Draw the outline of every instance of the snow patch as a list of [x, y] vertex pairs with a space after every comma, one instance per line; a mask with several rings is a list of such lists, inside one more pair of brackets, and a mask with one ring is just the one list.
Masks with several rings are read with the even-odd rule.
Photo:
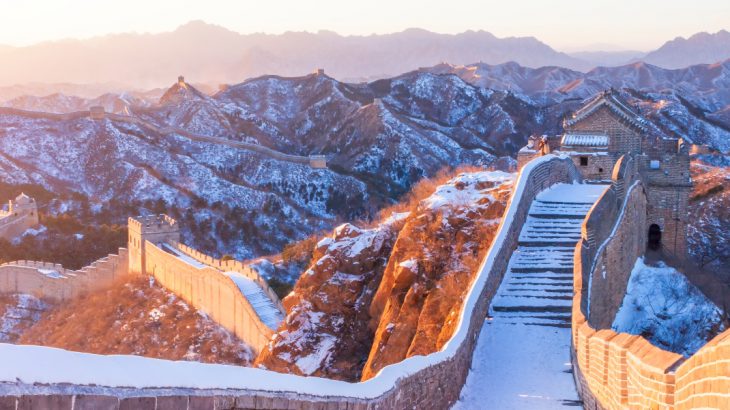
[[692, 355], [714, 336], [724, 330], [721, 320], [721, 310], [714, 304], [680, 272], [662, 262], [658, 262], [657, 266], [647, 266], [641, 256], [636, 262], [630, 276], [627, 292], [612, 325], [613, 331], [645, 336], [653, 345], [681, 354], [687, 357]]

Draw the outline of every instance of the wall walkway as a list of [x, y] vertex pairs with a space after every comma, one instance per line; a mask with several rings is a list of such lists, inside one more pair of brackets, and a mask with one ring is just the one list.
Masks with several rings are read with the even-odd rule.
[[566, 405], [575, 405], [580, 402], [570, 372], [570, 320], [572, 296], [573, 250], [580, 237], [581, 224], [592, 205], [606, 189], [608, 185], [572, 184], [557, 184], [538, 195], [532, 203], [527, 220], [520, 233], [518, 246], [510, 259], [508, 271], [497, 292], [490, 309], [491, 318], [486, 321], [474, 355], [471, 371], [457, 408], [476, 409], [564, 409]]

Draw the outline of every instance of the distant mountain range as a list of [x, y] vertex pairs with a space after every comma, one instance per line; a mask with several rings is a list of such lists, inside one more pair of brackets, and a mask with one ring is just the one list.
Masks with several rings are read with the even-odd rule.
[[646, 55], [639, 52], [589, 52], [569, 54], [560, 52], [532, 37], [499, 38], [485, 31], [469, 31], [455, 35], [435, 33], [419, 29], [409, 29], [398, 33], [366, 36], [342, 36], [332, 32], [322, 31], [316, 33], [290, 32], [278, 35], [260, 34], [242, 35], [219, 26], [193, 21], [171, 32], [155, 34], [116, 34], [84, 40], [67, 40], [24, 47], [0, 47], [0, 59], [4, 67], [0, 71], [0, 86], [34, 83], [123, 84], [144, 89], [161, 87], [180, 74], [185, 74], [190, 80], [212, 84], [231, 83], [263, 75], [299, 76], [323, 67], [330, 76], [345, 81], [359, 81], [390, 77], [424, 66], [431, 66], [445, 61], [457, 65], [479, 63], [498, 64], [513, 62], [528, 67], [558, 66], [586, 72], [596, 66], [624, 64], [639, 59], [668, 68], [685, 67], [694, 64], [716, 62], [730, 57], [730, 33], [723, 31], [713, 34], [701, 33], [686, 39], [679, 38]]
[[722, 30], [714, 34], [702, 33], [696, 34], [687, 39], [680, 37], [666, 43], [658, 49], [649, 53], [642, 58], [643, 61], [666, 68], [681, 68], [697, 64], [718, 62], [730, 58], [730, 32]]

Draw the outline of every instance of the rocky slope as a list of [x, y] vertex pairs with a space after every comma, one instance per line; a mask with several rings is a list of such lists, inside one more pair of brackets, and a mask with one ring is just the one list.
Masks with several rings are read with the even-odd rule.
[[167, 359], [247, 365], [252, 361], [252, 354], [248, 346], [200, 312], [196, 311], [174, 295], [145, 277], [116, 284], [111, 288], [53, 306], [42, 313], [36, 323], [23, 330], [15, 343], [41, 345], [99, 354], [128, 354]]
[[730, 215], [730, 158], [717, 155], [700, 155], [692, 161], [691, 170], [694, 186], [689, 204], [690, 222], [688, 241], [689, 250], [695, 261], [702, 269], [712, 273], [726, 284], [730, 284], [730, 231], [729, 227]]
[[479, 261], [485, 254], [503, 212], [510, 189], [511, 174], [496, 172], [470, 172], [461, 174], [437, 187], [435, 182], [418, 184], [409, 204], [397, 208], [379, 223], [367, 229], [345, 223], [317, 244], [311, 265], [284, 300], [287, 317], [270, 344], [257, 358], [256, 365], [278, 371], [348, 380], [368, 379], [383, 367], [414, 355], [426, 354], [440, 349], [451, 336], [464, 294], [473, 278]]

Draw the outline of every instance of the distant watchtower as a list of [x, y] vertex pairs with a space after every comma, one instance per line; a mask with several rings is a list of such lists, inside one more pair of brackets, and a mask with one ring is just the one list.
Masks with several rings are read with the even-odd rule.
[[178, 242], [180, 238], [179, 227], [176, 220], [166, 215], [152, 215], [148, 216], [140, 216], [128, 219], [128, 226], [129, 272], [144, 275], [146, 274], [145, 241], [149, 241], [156, 244], [167, 242]]
[[183, 84], [185, 83], [185, 79], [184, 76], [180, 75], [178, 77], [178, 84], [182, 85]]
[[91, 106], [89, 109], [89, 114], [91, 119], [97, 120], [106, 118], [105, 117], [105, 108], [102, 106]]

